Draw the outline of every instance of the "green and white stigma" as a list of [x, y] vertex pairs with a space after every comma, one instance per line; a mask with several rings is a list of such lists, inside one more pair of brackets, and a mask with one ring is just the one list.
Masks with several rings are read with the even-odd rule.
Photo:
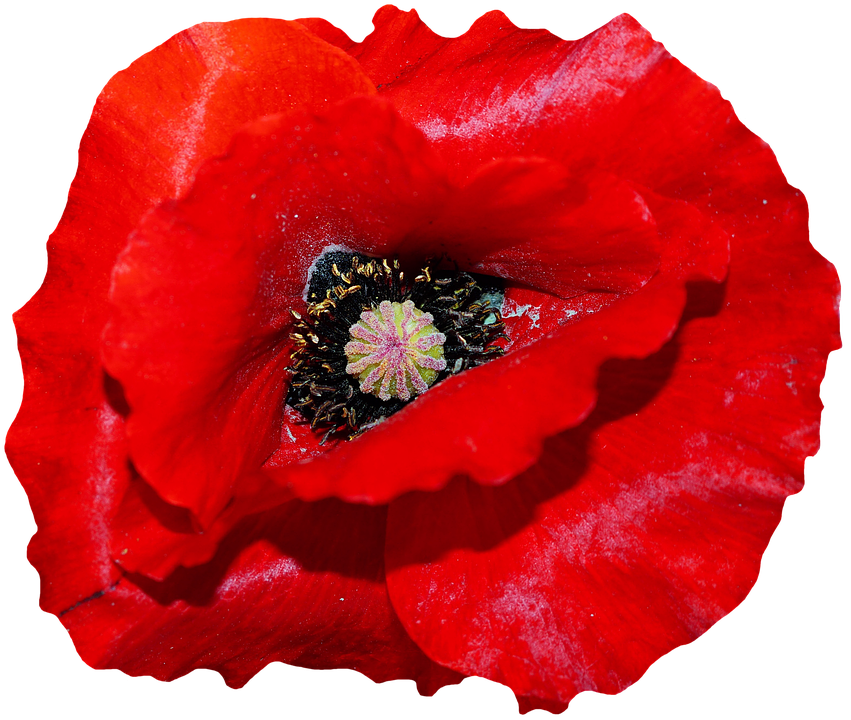
[[409, 299], [401, 303], [384, 300], [375, 308], [363, 311], [358, 322], [351, 326], [349, 332], [351, 339], [344, 348], [348, 361], [345, 372], [358, 377], [361, 392], [372, 394], [385, 402], [394, 398], [405, 401], [426, 391], [446, 367], [443, 349], [446, 338], [433, 324], [434, 319], [431, 314], [422, 312]]

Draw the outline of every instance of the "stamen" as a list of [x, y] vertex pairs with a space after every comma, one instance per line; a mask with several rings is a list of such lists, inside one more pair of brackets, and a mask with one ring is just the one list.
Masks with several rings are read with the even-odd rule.
[[321, 443], [338, 438], [353, 439], [398, 410], [439, 381], [499, 356], [504, 351], [497, 341], [505, 337], [499, 309], [501, 294], [497, 285], [489, 285], [487, 301], [481, 282], [464, 272], [442, 272], [431, 262], [409, 283], [405, 283], [399, 260], [375, 258], [334, 250], [319, 258], [308, 282], [306, 312], [293, 312], [291, 364], [292, 382], [286, 399], [321, 436]]

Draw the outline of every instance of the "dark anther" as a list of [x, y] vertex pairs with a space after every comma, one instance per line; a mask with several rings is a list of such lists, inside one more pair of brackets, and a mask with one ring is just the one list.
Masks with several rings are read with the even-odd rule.
[[318, 260], [309, 280], [307, 313], [292, 312], [295, 323], [290, 334], [293, 345], [290, 370], [293, 375], [286, 403], [299, 411], [312, 428], [322, 433], [322, 443], [336, 437], [351, 439], [385, 417], [399, 410], [408, 402], [395, 396], [384, 401], [370, 392], [362, 391], [358, 376], [351, 371], [345, 347], [352, 339], [351, 328], [361, 321], [362, 313], [376, 310], [383, 301], [391, 303], [412, 303], [419, 313], [431, 315], [432, 332], [446, 336], [441, 348], [446, 365], [429, 384], [437, 383], [453, 374], [475, 367], [502, 354], [504, 349], [496, 342], [506, 336], [499, 308], [502, 298], [499, 280], [441, 268], [439, 262], [429, 261], [411, 283], [406, 283], [398, 260], [378, 259], [341, 251], [331, 251]]

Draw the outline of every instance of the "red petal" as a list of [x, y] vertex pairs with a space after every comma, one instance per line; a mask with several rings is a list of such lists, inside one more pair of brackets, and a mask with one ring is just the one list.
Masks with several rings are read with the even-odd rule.
[[[200, 25], [180, 33], [111, 79], [99, 98], [81, 144], [79, 166], [62, 220], [48, 243], [49, 265], [44, 284], [34, 298], [15, 316], [26, 383], [22, 408], [8, 435], [7, 451], [17, 474], [28, 493], [39, 529], [30, 546], [30, 559], [39, 570], [57, 546], [70, 550], [57, 578], [43, 577], [42, 607], [50, 609], [69, 604], [101, 588], [117, 576], [99, 539], [127, 481], [123, 419], [112, 407], [121, 407], [120, 389], [104, 375], [100, 363], [100, 336], [107, 315], [106, 300], [112, 267], [132, 228], [161, 198], [175, 195], [186, 187], [198, 162], [208, 153], [221, 152], [237, 127], [258, 115], [289, 107], [290, 98], [268, 93], [268, 86], [283, 81], [297, 85], [295, 100], [320, 102], [371, 89], [371, 85], [351, 59], [315, 38], [298, 25], [276, 20], [244, 20], [231, 23]], [[316, 74], [313, 83], [293, 83], [306, 72], [301, 63], [308, 58], [333, 72]], [[222, 74], [226, 62], [244, 73]], [[157, 113], [138, 112], [140, 105], [156, 106]], [[204, 122], [209, 111], [217, 112], [215, 124]], [[105, 487], [100, 479], [109, 475], [113, 480]], [[292, 48], [292, 54], [281, 53], [281, 46]], [[84, 516], [90, 521], [80, 526], [76, 521]]]
[[415, 678], [422, 692], [430, 694], [443, 685], [458, 682], [462, 676], [431, 663], [404, 633], [387, 599], [382, 559], [386, 510], [344, 505], [333, 501], [307, 505], [293, 501], [277, 511], [243, 521], [223, 542], [211, 562], [190, 570], [179, 570], [161, 584], [129, 574], [60, 613], [83, 659], [96, 668], [116, 667], [131, 675], [149, 675], [168, 681], [198, 668], [217, 669], [232, 688], [241, 686], [268, 663], [278, 661], [313, 668], [353, 668], [378, 682], [399, 678]]
[[[416, 12], [404, 13], [388, 5], [375, 14], [375, 31], [354, 47], [322, 28], [315, 29], [330, 42], [339, 42], [361, 65], [382, 93], [390, 97], [403, 116], [420, 128], [452, 161], [458, 179], [468, 176], [492, 158], [510, 155], [535, 155], [560, 158], [567, 152], [585, 151], [587, 134], [612, 142], [607, 132], [613, 128], [611, 106], [622, 97], [626, 72], [637, 74], [642, 65], [632, 66], [634, 56], [656, 48], [645, 31], [625, 15], [579, 42], [565, 42], [545, 30], [520, 30], [498, 10], [478, 18], [468, 32], [458, 38], [446, 39], [435, 34], [421, 22]], [[628, 40], [638, 27], [644, 36]], [[599, 124], [598, 110], [608, 113]]]
[[[260, 117], [297, 108], [318, 109], [351, 95], [374, 93], [374, 87], [351, 57], [321, 41], [297, 23], [271, 19], [244, 19], [226, 23], [203, 23], [183, 31], [115, 76], [106, 87], [93, 116], [92, 140], [108, 152], [105, 159], [101, 153], [100, 161], [112, 160], [115, 153], [121, 153], [125, 171], [139, 174], [139, 185], [133, 186], [146, 210], [162, 199], [176, 197], [188, 189], [201, 162], [224, 152], [237, 128]], [[156, 108], [156, 113], [137, 112], [140, 107]], [[126, 217], [128, 208], [122, 205], [121, 217]]]
[[[549, 440], [539, 462], [503, 488], [487, 489], [460, 479], [440, 493], [401, 498], [391, 505], [387, 543], [388, 581], [393, 604], [408, 631], [430, 657], [457, 670], [505, 682], [534, 707], [541, 701], [565, 704], [582, 689], [616, 692], [636, 680], [657, 657], [701, 634], [743, 599], [757, 577], [761, 555], [780, 517], [784, 499], [801, 488], [804, 458], [818, 449], [819, 386], [828, 352], [838, 346], [836, 272], [808, 245], [806, 207], [801, 194], [787, 186], [768, 149], [733, 119], [722, 132], [738, 142], [714, 155], [712, 165], [690, 164], [695, 178], [666, 191], [685, 196], [732, 237], [732, 255], [727, 285], [694, 284], [687, 311], [688, 321], [662, 351], [644, 361], [608, 363], [602, 367], [599, 405], [581, 427]], [[657, 217], [690, 215], [683, 204], [660, 204], [659, 195], [645, 194]], [[704, 114], [717, 118], [726, 105], [717, 100]], [[702, 168], [711, 167], [712, 177], [705, 181]]]
[[[617, 692], [639, 678], [651, 663], [673, 648], [695, 638], [739, 603], [756, 579], [761, 553], [779, 518], [783, 498], [800, 486], [784, 468], [769, 463], [755, 471], [757, 454], [732, 451], [728, 443], [685, 438], [668, 424], [651, 430], [649, 422], [623, 421], [598, 432], [601, 423], [619, 415], [620, 407], [633, 400], [667, 370], [664, 356], [634, 371], [633, 385], [616, 387], [625, 396], [614, 408], [606, 402], [582, 427], [549, 442], [544, 456], [535, 467], [503, 488], [484, 488], [460, 480], [438, 495], [399, 500], [393, 503], [388, 536], [388, 579], [392, 600], [409, 633], [430, 657], [457, 670], [503, 682], [519, 694], [567, 702], [580, 691]], [[664, 463], [652, 462], [671, 444]]]
[[[709, 286], [697, 286], [690, 303], [692, 318], [665, 349], [648, 360], [604, 364], [598, 407], [581, 427], [548, 441], [544, 455], [534, 467], [504, 487], [488, 489], [460, 480], [438, 494], [407, 496], [391, 504], [387, 540], [388, 582], [393, 603], [410, 634], [431, 658], [454, 669], [504, 682], [519, 694], [566, 703], [581, 690], [617, 692], [638, 679], [656, 658], [699, 635], [743, 600], [757, 576], [762, 553], [780, 518], [784, 499], [801, 488], [804, 457], [818, 449], [819, 392], [826, 354], [836, 343], [834, 272], [813, 251], [787, 240], [796, 234], [773, 222], [773, 237], [782, 250], [767, 276], [758, 272], [768, 261], [764, 254], [736, 255], [726, 296]], [[806, 227], [801, 203], [788, 203], [794, 226]], [[752, 298], [766, 298], [755, 313]], [[723, 298], [727, 307], [713, 316]], [[773, 326], [783, 318], [782, 333]]]
[[[633, 683], [659, 656], [701, 634], [742, 600], [757, 577], [762, 552], [780, 517], [784, 498], [801, 487], [804, 456], [816, 450], [819, 407], [816, 390], [824, 369], [823, 355], [810, 349], [791, 355], [734, 362], [707, 362], [707, 350], [713, 354], [708, 321], [686, 324], [676, 341], [648, 361], [607, 365], [601, 379], [601, 404], [583, 426], [551, 440], [538, 465], [503, 488], [488, 489], [460, 480], [439, 494], [410, 496], [392, 503], [388, 531], [388, 581], [393, 602], [411, 636], [432, 658], [459, 671], [505, 682], [519, 694], [566, 702], [585, 689], [614, 693]], [[693, 354], [703, 355], [697, 365], [676, 362]], [[704, 293], [694, 304], [712, 303], [712, 293]]]
[[[108, 536], [109, 519], [128, 482], [123, 420], [104, 397], [102, 370], [86, 355], [33, 352], [37, 337], [61, 339], [61, 334], [39, 323], [37, 330], [31, 312], [49, 297], [43, 290], [28, 306], [15, 316], [26, 381], [22, 407], [8, 435], [6, 449], [9, 460], [27, 493], [38, 528], [28, 547], [28, 559], [39, 573], [41, 581], [40, 606], [46, 611], [56, 613], [114, 582], [119, 576], [103, 538]], [[66, 384], [69, 377], [78, 380], [78, 386]]]
[[655, 224], [645, 202], [630, 186], [613, 176], [594, 172], [582, 178], [568, 172], [561, 164], [539, 158], [507, 158], [491, 162], [479, 169], [465, 186], [455, 193], [439, 217], [417, 236], [431, 254], [445, 253], [466, 269], [516, 281], [566, 298], [591, 290], [630, 292], [644, 285], [659, 267], [659, 245]]
[[420, 133], [404, 124], [385, 102], [363, 98], [336, 106], [321, 116], [302, 114], [266, 119], [236, 137], [228, 155], [204, 168], [184, 201], [165, 204], [145, 219], [116, 266], [112, 290], [115, 312], [104, 336], [104, 361], [109, 371], [122, 382], [132, 411], [128, 423], [131, 457], [143, 476], [168, 502], [189, 508], [206, 528], [236, 493], [251, 494], [257, 484], [250, 479], [280, 443], [282, 414], [288, 383], [290, 308], [304, 308], [303, 294], [310, 265], [325, 247], [343, 242], [354, 250], [387, 257], [413, 227], [432, 214], [434, 203], [446, 193], [445, 182]]
[[[226, 541], [216, 560], [190, 574], [175, 574], [163, 585], [138, 577], [123, 577], [110, 558], [111, 520], [128, 485], [123, 419], [112, 407], [128, 412], [116, 382], [104, 377], [98, 359], [110, 271], [128, 233], [158, 197], [141, 197], [126, 188], [156, 186], [157, 157], [150, 155], [152, 166], [118, 162], [111, 173], [104, 152], [98, 160], [94, 129], [101, 131], [99, 142], [117, 152], [128, 147], [109, 134], [115, 129], [100, 123], [96, 113], [80, 144], [80, 164], [61, 223], [50, 239], [47, 274], [43, 286], [15, 317], [24, 374], [24, 400], [8, 437], [7, 452], [27, 494], [38, 529], [28, 546], [28, 558], [39, 573], [39, 601], [43, 610], [60, 615], [82, 657], [97, 667], [143, 668], [138, 673], [173, 678], [198, 667], [217, 669], [236, 687], [278, 658], [323, 668], [355, 667], [379, 681], [421, 677], [425, 693], [459, 680], [456, 675], [429, 662], [401, 630], [388, 605], [382, 579], [383, 511], [337, 515], [329, 505], [303, 510], [300, 522], [292, 517], [293, 508], [242, 527]], [[116, 119], [115, 128], [138, 127], [139, 138], [155, 137], [156, 129], [143, 125], [170, 120], [136, 113], [129, 105], [96, 110]], [[160, 630], [180, 638], [177, 653]], [[341, 547], [351, 549], [350, 563], [338, 552]], [[212, 597], [210, 609], [197, 602], [199, 597]], [[295, 539], [280, 528], [289, 520]], [[333, 532], [341, 528], [346, 537], [332, 540]], [[369, 653], [372, 642], [380, 644], [381, 652]], [[299, 560], [309, 569], [292, 572]], [[270, 616], [282, 622], [270, 630]], [[103, 204], [106, 197], [116, 198], [115, 204]], [[294, 546], [307, 541], [304, 553]], [[213, 637], [219, 646], [208, 652]], [[324, 595], [327, 589], [346, 593]], [[118, 105], [127, 99], [110, 97]], [[302, 605], [292, 598], [310, 599]]]
[[[623, 14], [579, 41], [564, 41], [544, 30], [519, 29], [501, 12], [486, 13], [458, 38], [441, 38], [422, 23], [415, 11], [404, 12], [387, 5], [375, 13], [375, 31], [355, 46], [339, 40], [335, 33], [315, 30], [331, 42], [337, 42], [355, 57], [379, 89], [408, 121], [419, 127], [452, 165], [453, 178], [466, 178], [494, 158], [512, 155], [537, 156], [558, 160], [573, 171], [593, 167], [654, 189], [658, 193], [681, 198], [716, 193], [734, 177], [745, 182], [744, 172], [763, 179], [775, 163], [769, 149], [737, 122], [729, 103], [721, 101], [716, 89], [683, 67], [632, 18]], [[738, 158], [753, 154], [747, 170], [738, 165]]]
[[[580, 43], [565, 43], [544, 32], [516, 30], [499, 14], [484, 16], [461, 39], [439, 39], [411, 15], [386, 8], [376, 16], [376, 32], [352, 51], [373, 78], [454, 162], [458, 176], [473, 178], [457, 201], [457, 208], [473, 206], [463, 196], [483, 202], [489, 179], [536, 169], [535, 188], [546, 189], [545, 177], [556, 178], [557, 167], [534, 161], [507, 161], [476, 171], [477, 164], [504, 152], [537, 152], [569, 161], [574, 168], [587, 167], [592, 159], [604, 167], [617, 167], [627, 147], [643, 161], [634, 180], [644, 182], [665, 170], [669, 181], [672, 154], [677, 168], [687, 149], [697, 153], [693, 167], [704, 168], [709, 152], [728, 142], [728, 154], [750, 144], [756, 176], [764, 176], [766, 152], [740, 124], [727, 122], [735, 116], [712, 88], [674, 62], [636, 23], [625, 15]], [[647, 200], [658, 210], [665, 247], [662, 268], [669, 279], [643, 289], [667, 298], [630, 298], [631, 306], [600, 312], [618, 296], [587, 293], [567, 303], [511, 288], [506, 296], [516, 315], [536, 313], [529, 335], [516, 334], [522, 344], [566, 325], [555, 337], [438, 386], [394, 417], [360, 438], [302, 466], [284, 466], [273, 457], [269, 472], [304, 498], [319, 498], [329, 494], [356, 501], [383, 502], [410, 489], [437, 489], [458, 472], [490, 485], [501, 483], [534, 462], [542, 438], [580, 421], [593, 404], [595, 367], [607, 357], [641, 356], [657, 349], [676, 327], [681, 298], [674, 286], [688, 277], [722, 279], [727, 257], [727, 234], [697, 209], [647, 190]], [[461, 211], [451, 208], [440, 231], [461, 222], [464, 242], [452, 247], [473, 265], [489, 269], [485, 238], [498, 230], [494, 221], [481, 236], [473, 232], [499, 203], [494, 201], [464, 229]], [[701, 111], [687, 110], [689, 119], [701, 113], [722, 129], [704, 142], [704, 133], [674, 129], [688, 103], [668, 88], [688, 86], [687, 100], [705, 104]], [[540, 269], [547, 261], [509, 248], [499, 272], [521, 278], [534, 266], [520, 267], [528, 257]], [[548, 68], [551, 74], [536, 98], [544, 103], [522, 107], [529, 125], [520, 124], [508, 104], [542, 82]], [[579, 113], [563, 83], [594, 83], [597, 100]], [[426, 99], [424, 88], [455, 74], [460, 65], [471, 75], [437, 97]], [[642, 127], [653, 153], [646, 154], [643, 137], [631, 137], [631, 127], [648, 124], [647, 115], [662, 127]], [[431, 124], [435, 117], [458, 121], [452, 133], [436, 134]], [[518, 232], [509, 235], [511, 242], [529, 230], [528, 214], [512, 218]], [[670, 150], [655, 141], [674, 136], [687, 148]], [[405, 38], [401, 56], [379, 49]], [[686, 187], [704, 190], [709, 177], [701, 174]], [[567, 275], [557, 288], [566, 295], [576, 292]], [[510, 57], [511, 72], [490, 91]], [[642, 85], [648, 85], [650, 108], [643, 107]], [[596, 314], [595, 323], [583, 329], [578, 321]], [[460, 61], [461, 55], [478, 58], [473, 68]], [[599, 123], [589, 136], [587, 112]], [[597, 135], [608, 130], [615, 134], [606, 143]], [[567, 65], [573, 69], [569, 81], [562, 76]], [[551, 245], [556, 253], [558, 234], [553, 231]], [[407, 72], [415, 68], [419, 76], [415, 83]], [[594, 74], [605, 73], [600, 88]], [[564, 124], [564, 137], [552, 133]], [[536, 233], [547, 249], [547, 235]], [[605, 150], [616, 157], [599, 159]], [[571, 266], [561, 255], [557, 264]], [[640, 272], [631, 279], [640, 285]]]

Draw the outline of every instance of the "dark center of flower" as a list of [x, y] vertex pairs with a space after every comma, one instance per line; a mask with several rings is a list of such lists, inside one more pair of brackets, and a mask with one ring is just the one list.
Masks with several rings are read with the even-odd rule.
[[496, 280], [457, 271], [438, 270], [438, 264], [432, 261], [407, 285], [399, 263], [341, 251], [332, 251], [319, 258], [309, 279], [306, 316], [293, 312], [297, 322], [290, 336], [296, 345], [291, 355], [293, 378], [286, 402], [310, 421], [311, 427], [323, 433], [322, 442], [335, 435], [349, 440], [425, 392], [429, 387], [451, 375], [475, 366], [504, 353], [496, 341], [506, 335], [499, 310], [503, 296]]

